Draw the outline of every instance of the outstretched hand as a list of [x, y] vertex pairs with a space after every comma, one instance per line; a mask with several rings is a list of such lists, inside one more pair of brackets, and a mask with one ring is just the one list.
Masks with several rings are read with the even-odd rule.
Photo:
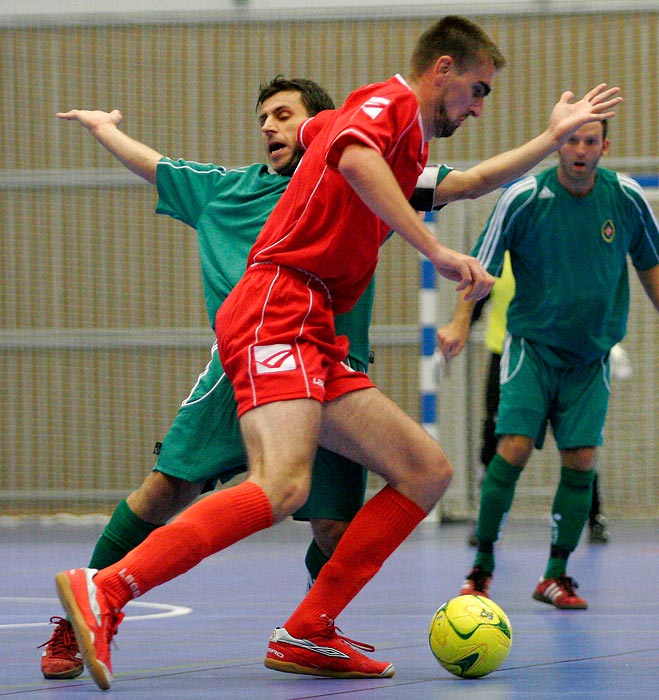
[[560, 100], [553, 108], [550, 119], [550, 128], [555, 134], [560, 143], [566, 142], [568, 137], [586, 123], [613, 118], [616, 113], [612, 109], [624, 99], [618, 94], [621, 89], [617, 87], [609, 88], [604, 82], [585, 94], [580, 100], [573, 102], [574, 93], [567, 91], [562, 94]]
[[494, 278], [486, 271], [478, 260], [472, 256], [460, 253], [444, 246], [440, 246], [438, 256], [431, 260], [438, 273], [449, 280], [457, 281], [456, 292], [467, 291], [464, 295], [465, 300], [480, 300], [489, 294], [494, 283]]
[[100, 126], [109, 123], [115, 126], [119, 126], [122, 120], [122, 113], [117, 109], [107, 112], [99, 110], [84, 110], [74, 109], [66, 112], [57, 112], [56, 117], [64, 120], [77, 121], [91, 131]]
[[60, 112], [55, 115], [61, 120], [77, 121], [84, 126], [99, 143], [103, 146], [128, 169], [151, 184], [156, 184], [156, 177], [157, 165], [162, 158], [162, 154], [150, 147], [134, 139], [118, 128], [122, 121], [122, 114], [117, 108], [109, 112], [98, 110], [82, 110], [74, 109], [66, 112]]

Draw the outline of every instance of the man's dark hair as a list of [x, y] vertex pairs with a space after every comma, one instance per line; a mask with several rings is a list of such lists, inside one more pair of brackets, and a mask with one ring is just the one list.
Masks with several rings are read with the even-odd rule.
[[335, 108], [334, 102], [328, 93], [318, 84], [312, 80], [304, 79], [286, 79], [282, 75], [278, 75], [268, 83], [261, 85], [259, 94], [256, 105], [257, 110], [263, 102], [279, 92], [288, 91], [295, 91], [300, 93], [302, 101], [311, 117], [321, 111]]
[[486, 59], [490, 59], [496, 70], [500, 70], [505, 64], [505, 59], [498, 48], [485, 32], [477, 25], [464, 17], [454, 16], [446, 16], [429, 27], [419, 38], [412, 56], [410, 69], [411, 77], [415, 78], [423, 74], [441, 55], [447, 55], [452, 57], [459, 72], [472, 69]]

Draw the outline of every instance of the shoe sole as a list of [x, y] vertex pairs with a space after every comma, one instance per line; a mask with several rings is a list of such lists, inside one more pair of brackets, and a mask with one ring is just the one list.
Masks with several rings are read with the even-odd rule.
[[85, 665], [94, 681], [101, 690], [107, 690], [111, 687], [112, 675], [106, 665], [97, 658], [93, 641], [93, 635], [87, 624], [75, 598], [68, 576], [63, 571], [55, 576], [56, 587], [59, 598], [67, 614], [74, 631], [77, 643]]
[[44, 679], [51, 680], [69, 680], [74, 679], [80, 676], [84, 671], [84, 665], [82, 664], [78, 668], [58, 673], [47, 673], [42, 670], [42, 674]]
[[264, 662], [265, 667], [279, 672], [308, 675], [327, 677], [331, 678], [348, 679], [371, 678], [389, 678], [393, 676], [395, 672], [395, 667], [391, 664], [388, 665], [381, 674], [373, 674], [357, 672], [345, 672], [325, 670], [318, 668], [305, 667], [291, 662], [287, 662], [266, 658]]
[[534, 592], [532, 595], [533, 599], [553, 606], [559, 609], [567, 610], [576, 609], [574, 610], [583, 609], [587, 609], [587, 603], [570, 605], [564, 605], [558, 604], [550, 599], [541, 594]]

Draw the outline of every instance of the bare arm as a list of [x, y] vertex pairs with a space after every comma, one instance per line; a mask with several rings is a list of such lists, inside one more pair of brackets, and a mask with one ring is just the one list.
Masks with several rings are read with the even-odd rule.
[[152, 148], [133, 139], [118, 128], [122, 120], [121, 112], [116, 109], [109, 113], [98, 110], [73, 110], [62, 113], [57, 113], [57, 117], [64, 120], [77, 121], [90, 131], [94, 138], [119, 160], [127, 168], [150, 183], [155, 185], [157, 164], [163, 156]]
[[659, 312], [659, 264], [654, 267], [643, 271], [637, 271], [637, 274], [642, 284], [647, 295], [657, 310]]
[[453, 317], [446, 325], [438, 329], [437, 334], [437, 344], [440, 351], [446, 359], [448, 361], [458, 355], [463, 349], [466, 343], [471, 323], [472, 314], [475, 303], [473, 300], [467, 300], [462, 293], [458, 299]]
[[437, 186], [435, 191], [434, 206], [462, 199], [473, 199], [487, 194], [521, 176], [563, 145], [571, 134], [586, 123], [612, 118], [616, 113], [610, 110], [623, 99], [617, 96], [620, 88], [608, 88], [604, 83], [585, 94], [578, 102], [572, 102], [574, 95], [570, 92], [564, 92], [552, 111], [548, 128], [539, 135], [521, 146], [505, 152], [484, 161], [465, 171], [451, 171]]
[[466, 299], [480, 299], [488, 294], [494, 281], [475, 258], [457, 252], [444, 246], [433, 236], [406, 199], [388, 164], [380, 154], [372, 148], [359, 144], [351, 144], [344, 149], [337, 168], [362, 200], [390, 229], [394, 230], [417, 250], [428, 258], [441, 275], [458, 283], [456, 291], [465, 290]]

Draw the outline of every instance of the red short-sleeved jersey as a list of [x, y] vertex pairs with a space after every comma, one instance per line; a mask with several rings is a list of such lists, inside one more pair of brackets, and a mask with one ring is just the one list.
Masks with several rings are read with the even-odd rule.
[[334, 313], [343, 313], [351, 308], [364, 290], [375, 270], [380, 247], [390, 230], [362, 201], [336, 168], [344, 148], [351, 143], [361, 143], [371, 147], [382, 155], [391, 168], [406, 197], [410, 197], [427, 160], [428, 148], [423, 139], [423, 130], [416, 96], [401, 76], [396, 76], [385, 82], [362, 87], [351, 94], [341, 108], [323, 116], [324, 125], [313, 138], [289, 186], [268, 220], [250, 253], [248, 264], [267, 262], [307, 271], [322, 280], [330, 292]]

